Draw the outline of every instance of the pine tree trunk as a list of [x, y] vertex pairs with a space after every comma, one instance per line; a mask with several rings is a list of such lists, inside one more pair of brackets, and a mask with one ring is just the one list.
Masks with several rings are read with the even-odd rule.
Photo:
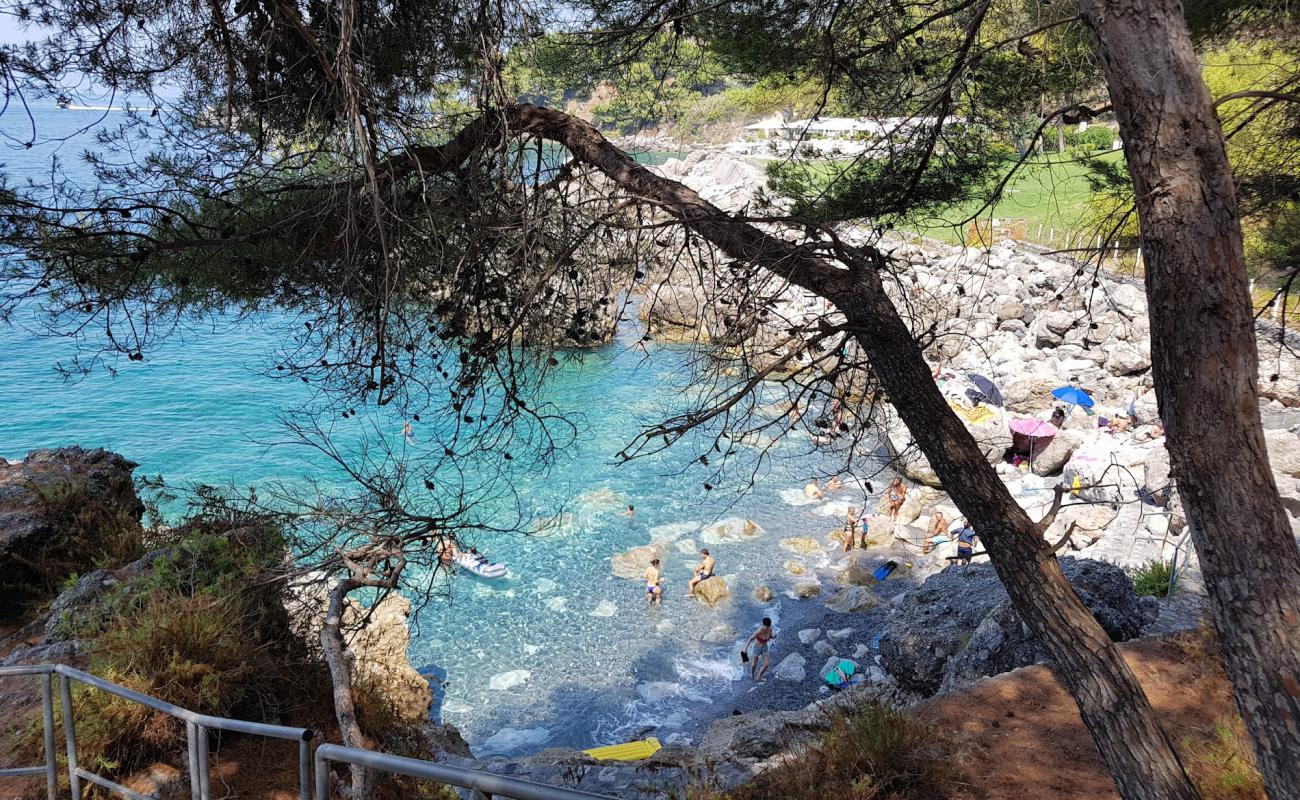
[[1073, 696], [1121, 795], [1128, 800], [1188, 800], [1197, 796], [1139, 684], [1106, 634], [1072, 590], [1040, 532], [1010, 494], [970, 434], [941, 395], [917, 343], [885, 293], [881, 275], [883, 257], [868, 250], [864, 255], [877, 261], [853, 264], [847, 269], [822, 260], [723, 212], [682, 184], [651, 173], [605, 139], [588, 123], [552, 109], [516, 105], [502, 110], [502, 119], [473, 125], [445, 145], [412, 155], [427, 167], [439, 167], [455, 160], [479, 136], [500, 135], [504, 127], [513, 135], [533, 135], [563, 144], [576, 159], [597, 169], [634, 196], [652, 202], [731, 257], [756, 266], [830, 300], [843, 313], [899, 413], [957, 505], [978, 532], [1015, 607], [1052, 660], [1056, 672]]
[[1175, 478], [1209, 592], [1237, 705], [1254, 740], [1258, 761], [1271, 798], [1300, 798], [1300, 555], [1273, 479], [1258, 411], [1257, 347], [1237, 202], [1221, 129], [1201, 74], [1180, 5], [1176, 0], [1080, 0], [1084, 19], [1094, 33], [1103, 63], [1137, 199], [1152, 333], [1152, 356], [1155, 386]]
[[[356, 586], [351, 580], [345, 579], [330, 588], [325, 618], [320, 633], [320, 640], [323, 656], [330, 671], [334, 709], [342, 741], [345, 746], [355, 748], [366, 748], [368, 744], [360, 728], [352, 690], [352, 671], [349, 663], [342, 631], [342, 621], [347, 605], [347, 596]], [[350, 767], [351, 775], [351, 785], [349, 796], [354, 800], [361, 800], [369, 796], [370, 786], [369, 769], [354, 765]]]

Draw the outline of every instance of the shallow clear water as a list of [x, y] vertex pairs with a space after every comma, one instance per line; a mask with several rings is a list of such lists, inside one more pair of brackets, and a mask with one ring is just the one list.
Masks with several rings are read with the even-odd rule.
[[[697, 454], [688, 447], [614, 467], [611, 462], [641, 428], [680, 401], [689, 374], [685, 349], [655, 346], [648, 356], [632, 348], [639, 333], [627, 329], [615, 343], [566, 368], [548, 391], [549, 400], [576, 415], [580, 438], [548, 474], [529, 476], [515, 483], [527, 509], [539, 519], [567, 512], [564, 526], [540, 535], [494, 535], [476, 543], [512, 570], [506, 580], [486, 581], [462, 574], [451, 579], [451, 599], [418, 604], [411, 661], [444, 672], [448, 680], [437, 710], [443, 720], [459, 725], [478, 754], [519, 752], [555, 744], [587, 746], [625, 740], [653, 725], [662, 741], [694, 734], [702, 720], [729, 712], [721, 704], [741, 686], [737, 647], [765, 613], [780, 617], [780, 602], [763, 608], [749, 594], [761, 582], [780, 592], [794, 580], [782, 567], [788, 560], [816, 563], [822, 556], [797, 556], [776, 545], [785, 536], [822, 536], [839, 522], [845, 502], [802, 506], [799, 488], [809, 475], [827, 466], [803, 438], [777, 445], [773, 460], [758, 466], [754, 487], [744, 492], [756, 463], [744, 453], [712, 491], [704, 491], [705, 473], [684, 469]], [[264, 444], [284, 437], [275, 413], [309, 398], [304, 386], [264, 377], [263, 371], [291, 321], [280, 317], [200, 325], [172, 339], [142, 363], [118, 362], [116, 378], [101, 368], [80, 383], [66, 383], [52, 367], [75, 352], [72, 343], [33, 335], [20, 314], [13, 326], [0, 326], [4, 379], [0, 384], [0, 455], [16, 460], [33, 448], [72, 444], [108, 447], [140, 463], [138, 474], [163, 474], [170, 483], [249, 483], [310, 478], [329, 484], [339, 477], [302, 448]], [[610, 557], [653, 538], [667, 539], [665, 606], [647, 610], [643, 583], [612, 576]], [[733, 598], [715, 611], [681, 597], [700, 547], [707, 544], [718, 559], [718, 574], [735, 577]], [[712, 543], [698, 528], [728, 515], [753, 519], [764, 535], [742, 542]], [[26, 154], [8, 159], [11, 171], [39, 172], [43, 162]], [[703, 635], [723, 624], [738, 631], [715, 642], [702, 642]], [[53, 124], [68, 124], [57, 115], [95, 115], [91, 112], [55, 111]], [[630, 502], [638, 509], [632, 520], [620, 513]], [[391, 438], [400, 444], [400, 422], [393, 420]]]

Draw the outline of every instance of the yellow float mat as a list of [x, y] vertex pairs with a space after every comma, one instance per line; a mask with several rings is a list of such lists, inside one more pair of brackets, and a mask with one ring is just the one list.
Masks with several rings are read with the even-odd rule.
[[975, 408], [968, 408], [953, 402], [949, 402], [950, 407], [972, 425], [979, 426], [985, 425], [998, 418], [998, 414], [986, 406], [982, 406]]
[[583, 751], [587, 755], [600, 760], [609, 760], [630, 761], [641, 760], [649, 757], [662, 748], [657, 738], [649, 737], [644, 740], [590, 749]]

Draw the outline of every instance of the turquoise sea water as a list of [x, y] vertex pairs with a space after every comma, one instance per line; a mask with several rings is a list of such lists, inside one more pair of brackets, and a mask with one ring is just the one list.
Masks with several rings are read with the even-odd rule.
[[[689, 446], [615, 467], [614, 458], [644, 425], [658, 420], [689, 389], [691, 353], [686, 348], [655, 346], [646, 354], [633, 347], [641, 332], [628, 326], [615, 342], [566, 367], [547, 390], [547, 397], [579, 424], [579, 439], [547, 473], [522, 476], [515, 485], [527, 513], [540, 520], [564, 513], [558, 528], [539, 535], [505, 534], [484, 537], [476, 544], [512, 569], [509, 579], [492, 582], [461, 575], [451, 579], [449, 597], [416, 602], [411, 660], [446, 674], [437, 712], [462, 728], [477, 754], [513, 753], [555, 744], [587, 746], [625, 740], [654, 725], [661, 740], [693, 736], [702, 720], [728, 712], [721, 705], [741, 684], [735, 650], [761, 615], [780, 617], [782, 600], [762, 608], [749, 594], [761, 582], [780, 592], [792, 583], [784, 562], [825, 563], [822, 556], [797, 556], [777, 546], [783, 536], [821, 536], [841, 519], [848, 494], [831, 503], [803, 506], [799, 488], [809, 475], [829, 468], [804, 437], [779, 443], [764, 463], [744, 451], [711, 492], [701, 486], [708, 476], [688, 466], [697, 454]], [[110, 448], [140, 463], [139, 474], [162, 474], [170, 483], [256, 483], [312, 479], [328, 485], [341, 479], [306, 448], [271, 444], [286, 438], [276, 412], [310, 399], [305, 386], [268, 377], [266, 369], [294, 320], [277, 314], [251, 320], [204, 320], [179, 332], [143, 362], [116, 361], [71, 384], [53, 368], [76, 353], [76, 343], [40, 336], [34, 318], [19, 313], [8, 327], [0, 325], [0, 456], [19, 459], [30, 449], [75, 443]], [[653, 540], [665, 541], [666, 602], [662, 609], [646, 610], [643, 584], [611, 575], [610, 556]], [[733, 600], [715, 611], [681, 598], [700, 546], [708, 543], [735, 589]], [[54, 150], [70, 160], [88, 140], [84, 138], [14, 151], [6, 160], [10, 174], [40, 176]], [[752, 518], [766, 533], [744, 542], [713, 542], [699, 530], [719, 517]], [[73, 130], [98, 118], [97, 112], [49, 110], [39, 120], [41, 131]], [[384, 434], [401, 447], [400, 420]], [[631, 520], [620, 512], [630, 503], [638, 510]]]

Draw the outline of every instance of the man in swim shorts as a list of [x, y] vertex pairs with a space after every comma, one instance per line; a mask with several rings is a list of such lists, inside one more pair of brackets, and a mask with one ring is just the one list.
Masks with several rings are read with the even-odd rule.
[[659, 569], [660, 561], [656, 558], [651, 561], [650, 565], [645, 572], [646, 587], [648, 602], [648, 606], [652, 606], [656, 604], [662, 605], [662, 580]]
[[695, 587], [701, 582], [714, 574], [715, 560], [710, 554], [708, 549], [701, 549], [702, 560], [695, 570], [693, 577], [689, 583], [687, 595], [693, 597]]
[[744, 651], [748, 652], [751, 658], [751, 677], [756, 682], [763, 682], [763, 677], [770, 664], [769, 643], [774, 637], [771, 618], [763, 617], [761, 626], [750, 636], [745, 645]]

